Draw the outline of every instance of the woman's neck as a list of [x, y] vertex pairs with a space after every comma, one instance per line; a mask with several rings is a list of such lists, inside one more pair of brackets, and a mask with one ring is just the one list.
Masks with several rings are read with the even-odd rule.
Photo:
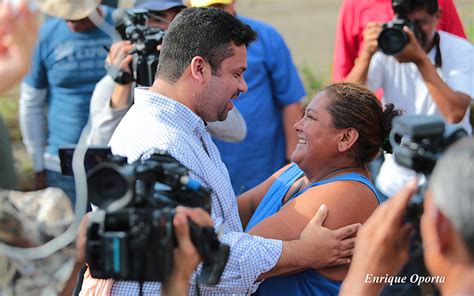
[[352, 165], [333, 167], [322, 170], [313, 174], [307, 174], [305, 171], [305, 174], [310, 182], [312, 183], [331, 178], [339, 175], [348, 173], [352, 172], [354, 173], [358, 173], [364, 176], [368, 177], [368, 173], [366, 168], [362, 165], [358, 164], [352, 164]]

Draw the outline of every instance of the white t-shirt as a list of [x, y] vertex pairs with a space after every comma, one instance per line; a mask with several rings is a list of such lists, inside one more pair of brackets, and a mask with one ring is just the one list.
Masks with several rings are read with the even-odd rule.
[[[419, 71], [414, 63], [400, 63], [392, 56], [385, 55], [378, 51], [372, 58], [369, 68], [367, 83], [368, 87], [374, 90], [380, 88], [384, 90], [383, 104], [392, 103], [399, 109], [403, 110], [404, 114], [437, 115], [443, 117], [427, 88]], [[440, 39], [440, 48], [442, 60], [442, 67], [437, 69], [438, 74], [448, 85], [452, 90], [464, 93], [474, 99], [474, 47], [466, 40], [448, 33], [439, 31]], [[396, 193], [415, 175], [414, 171], [398, 166], [391, 155], [386, 155], [386, 159], [382, 166], [376, 181], [376, 185], [385, 195], [390, 196]], [[459, 124], [471, 134], [472, 128], [469, 122], [470, 109], [468, 108], [464, 117]], [[427, 54], [434, 65], [436, 46]]]

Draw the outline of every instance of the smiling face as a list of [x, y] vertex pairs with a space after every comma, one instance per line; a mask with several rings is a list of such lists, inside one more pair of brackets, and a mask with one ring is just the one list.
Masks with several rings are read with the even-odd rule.
[[206, 76], [208, 81], [195, 106], [196, 112], [201, 118], [207, 122], [222, 121], [226, 119], [228, 113], [233, 107], [232, 99], [236, 99], [240, 93], [246, 92], [248, 88], [243, 76], [247, 66], [247, 50], [245, 45], [237, 46], [234, 44], [229, 45], [233, 52], [232, 56], [223, 60], [216, 74], [212, 74], [211, 68], [209, 64]]
[[327, 109], [327, 105], [331, 101], [326, 90], [316, 95], [309, 104], [306, 109], [303, 118], [295, 124], [295, 129], [298, 134], [298, 143], [293, 153], [291, 158], [305, 173], [314, 170], [318, 167], [324, 167], [335, 159], [340, 156], [338, 145], [344, 131], [335, 129], [332, 122], [332, 118]]

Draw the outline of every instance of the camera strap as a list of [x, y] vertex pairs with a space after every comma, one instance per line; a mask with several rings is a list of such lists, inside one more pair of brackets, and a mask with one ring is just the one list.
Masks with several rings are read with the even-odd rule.
[[435, 48], [436, 52], [435, 53], [435, 65], [437, 68], [441, 68], [442, 66], [442, 59], [440, 47], [440, 37], [438, 32], [436, 32], [434, 38]]

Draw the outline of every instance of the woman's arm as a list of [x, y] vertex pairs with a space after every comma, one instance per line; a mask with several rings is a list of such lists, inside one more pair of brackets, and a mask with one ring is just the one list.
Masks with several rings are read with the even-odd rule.
[[243, 228], [245, 229], [250, 219], [263, 198], [268, 190], [279, 175], [287, 169], [291, 165], [289, 164], [276, 172], [266, 180], [254, 188], [249, 190], [238, 196], [237, 200], [238, 204], [239, 214]]
[[[297, 239], [304, 228], [314, 215], [322, 204], [326, 204], [328, 208], [328, 216], [323, 225], [330, 229], [336, 229], [354, 223], [363, 223], [371, 214], [378, 204], [373, 192], [363, 184], [353, 181], [337, 181], [308, 189], [306, 192], [289, 202], [278, 212], [259, 223], [248, 232], [252, 234], [264, 237], [285, 240], [290, 240]], [[327, 273], [323, 270], [319, 270], [322, 274], [332, 279], [339, 280], [343, 279], [347, 270], [347, 265], [334, 268], [328, 268]]]

